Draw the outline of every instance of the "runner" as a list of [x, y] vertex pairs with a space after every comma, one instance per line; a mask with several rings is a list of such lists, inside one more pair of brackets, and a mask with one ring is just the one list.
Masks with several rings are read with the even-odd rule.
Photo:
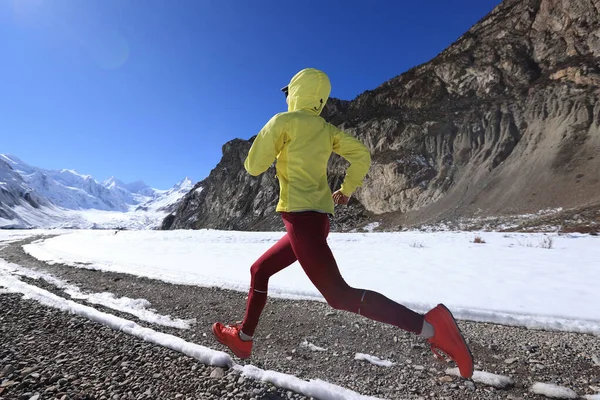
[[[473, 372], [473, 360], [469, 349], [449, 310], [442, 303], [424, 315], [415, 312], [374, 291], [350, 287], [342, 277], [327, 241], [329, 230], [329, 215], [334, 214], [334, 204], [347, 204], [352, 193], [360, 186], [370, 167], [370, 151], [358, 140], [325, 121], [320, 115], [328, 99], [331, 89], [330, 81], [324, 72], [314, 69], [304, 69], [294, 76], [287, 87], [283, 88], [289, 111], [277, 114], [266, 124], [255, 139], [244, 165], [249, 174], [257, 176], [266, 171], [275, 161], [280, 188], [280, 198], [276, 210], [281, 213], [287, 233], [252, 265], [250, 287], [245, 315], [242, 324], [225, 325], [219, 322], [213, 325], [213, 332], [218, 341], [228, 347], [237, 356], [242, 359], [251, 357], [254, 333], [267, 300], [268, 282], [271, 276], [298, 261], [310, 280], [333, 308], [347, 311], [412, 332], [428, 340], [434, 352], [441, 350], [456, 362], [463, 377], [470, 378]], [[327, 165], [332, 151], [349, 161], [350, 165], [340, 189], [332, 194], [327, 181]]]

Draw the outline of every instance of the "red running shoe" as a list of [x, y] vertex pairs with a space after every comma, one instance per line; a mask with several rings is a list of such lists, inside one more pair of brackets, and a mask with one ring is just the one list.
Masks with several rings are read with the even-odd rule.
[[440, 304], [425, 314], [425, 320], [431, 324], [434, 328], [435, 332], [433, 337], [427, 340], [431, 345], [432, 351], [437, 355], [436, 348], [442, 351], [455, 361], [458, 366], [461, 376], [468, 379], [472, 377], [474, 368], [472, 355], [468, 346], [451, 313], [443, 304]]
[[219, 322], [212, 325], [212, 331], [216, 339], [222, 344], [228, 347], [235, 355], [241, 359], [248, 359], [251, 355], [253, 340], [246, 341], [242, 340], [239, 335], [241, 325], [226, 326]]

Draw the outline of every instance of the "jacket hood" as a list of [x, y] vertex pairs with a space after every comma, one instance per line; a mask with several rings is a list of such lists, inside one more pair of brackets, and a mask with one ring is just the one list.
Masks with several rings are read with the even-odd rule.
[[312, 68], [308, 68], [297, 73], [291, 80], [288, 86], [288, 111], [307, 110], [315, 113], [318, 115], [322, 112], [331, 92], [331, 85], [328, 77], [324, 72]]

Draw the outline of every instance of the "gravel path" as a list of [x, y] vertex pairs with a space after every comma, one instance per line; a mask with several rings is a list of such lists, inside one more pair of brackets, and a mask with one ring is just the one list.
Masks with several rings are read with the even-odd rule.
[[[499, 399], [543, 398], [528, 391], [534, 382], [555, 383], [572, 389], [581, 395], [600, 391], [600, 367], [592, 360], [600, 355], [600, 339], [594, 335], [539, 331], [484, 323], [458, 322], [472, 346], [478, 369], [512, 377], [515, 383], [511, 388], [498, 389], [482, 384], [475, 385], [444, 373], [448, 365], [434, 358], [423, 340], [392, 327], [370, 321], [353, 314], [333, 310], [324, 303], [270, 299], [257, 331], [253, 356], [249, 361], [235, 360], [241, 364], [248, 363], [261, 368], [295, 375], [303, 379], [321, 379], [367, 395], [390, 399]], [[28, 399], [38, 392], [42, 398], [98, 398], [114, 399], [163, 398], [214, 398], [271, 399], [304, 397], [270, 385], [243, 378], [235, 371], [204, 366], [194, 359], [63, 312], [45, 307], [16, 295], [2, 294], [0, 298], [0, 381], [5, 387], [0, 389], [0, 398]], [[214, 349], [225, 350], [211, 335], [210, 326], [215, 321], [233, 321], [241, 319], [245, 304], [245, 294], [217, 289], [175, 285], [130, 275], [97, 271], [40, 262], [23, 253], [21, 246], [30, 240], [0, 248], [0, 258], [26, 267], [50, 273], [89, 292], [110, 291], [116, 295], [148, 299], [159, 313], [183, 319], [195, 318], [198, 322], [188, 330], [170, 328], [139, 321], [133, 316], [95, 306], [101, 310]], [[392, 368], [380, 367], [354, 359], [355, 353], [366, 353], [397, 363]], [[69, 299], [65, 293], [42, 280], [26, 280]], [[305, 340], [328, 350], [313, 351], [300, 345]]]
[[243, 378], [236, 371], [204, 366], [193, 359], [162, 347], [150, 344], [121, 332], [115, 331], [86, 319], [43, 306], [33, 300], [23, 300], [19, 294], [0, 295], [0, 358], [0, 375], [2, 383], [0, 398], [13, 399], [217, 399], [229, 397], [239, 399], [271, 399], [306, 398], [269, 385]]

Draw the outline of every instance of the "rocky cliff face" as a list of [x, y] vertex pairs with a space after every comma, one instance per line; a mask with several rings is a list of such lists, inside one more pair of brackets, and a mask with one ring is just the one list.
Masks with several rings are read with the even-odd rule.
[[203, 228], [247, 230], [269, 227], [270, 220], [275, 218], [274, 209], [277, 200], [278, 190], [274, 166], [259, 177], [255, 178], [246, 173], [243, 164], [251, 145], [251, 141], [236, 139], [225, 144], [222, 149], [223, 157], [219, 163], [206, 179], [200, 182], [184, 197], [174, 215], [168, 216], [163, 222], [162, 229], [199, 229]]
[[[356, 193], [354, 202], [338, 217], [346, 220], [338, 229], [357, 227], [369, 220], [378, 220], [393, 230], [401, 224], [427, 223], [467, 216], [516, 214], [554, 207], [570, 208], [600, 203], [600, 17], [600, 0], [506, 0], [436, 58], [395, 78], [349, 102], [332, 99], [324, 115], [329, 121], [361, 139], [372, 151], [373, 165], [363, 187]], [[277, 185], [271, 172], [257, 179], [245, 174], [242, 163], [250, 143], [245, 141], [233, 141], [224, 146], [224, 159], [204, 182], [202, 192], [188, 194], [167, 228], [273, 229], [273, 209], [277, 195]], [[339, 186], [345, 167], [343, 160], [333, 157], [330, 166], [331, 187]]]

